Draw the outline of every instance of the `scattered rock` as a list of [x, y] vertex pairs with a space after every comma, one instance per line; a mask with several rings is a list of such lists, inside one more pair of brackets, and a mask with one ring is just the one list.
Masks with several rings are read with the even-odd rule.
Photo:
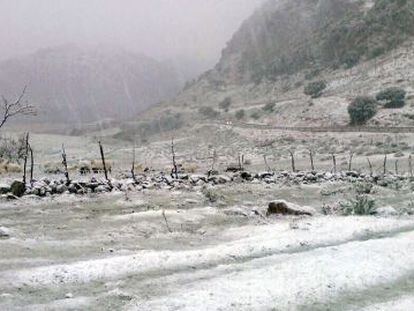
[[315, 210], [312, 208], [299, 206], [295, 204], [287, 202], [283, 200], [279, 200], [271, 202], [270, 202], [268, 206], [267, 215], [268, 216], [272, 214], [293, 215], [306, 215], [311, 216], [315, 214]]
[[376, 214], [380, 216], [394, 216], [398, 215], [398, 213], [396, 209], [390, 206], [385, 206], [387, 207], [381, 207], [376, 209]]
[[9, 238], [11, 236], [11, 232], [10, 229], [9, 229], [5, 227], [0, 227], [0, 238]]
[[67, 293], [66, 295], [65, 293], [65, 298], [68, 299], [69, 299], [73, 298], [73, 294], [71, 293]]
[[17, 197], [21, 197], [24, 195], [26, 188], [24, 183], [20, 181], [16, 180], [11, 184], [11, 185], [10, 189], [12, 194]]
[[0, 184], [0, 194], [8, 194], [6, 193], [10, 192], [11, 189], [9, 185], [4, 184]]

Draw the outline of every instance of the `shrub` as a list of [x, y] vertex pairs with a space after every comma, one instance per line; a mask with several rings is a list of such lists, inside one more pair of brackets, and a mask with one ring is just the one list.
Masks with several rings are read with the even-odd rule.
[[373, 117], [374, 117], [377, 112], [377, 103], [375, 99], [371, 97], [363, 96], [359, 96], [352, 101], [348, 107], [348, 111], [351, 121], [351, 125], [361, 125]]
[[121, 131], [113, 136], [114, 138], [119, 139], [130, 141], [135, 141], [138, 136], [144, 143], [150, 136], [165, 132], [176, 130], [181, 128], [184, 124], [183, 117], [181, 113], [169, 114], [168, 113], [163, 115], [159, 118], [141, 122], [133, 124], [128, 124], [128, 123], [121, 125]]
[[345, 215], [374, 215], [376, 212], [375, 201], [368, 196], [366, 195], [357, 195], [355, 199], [354, 200], [350, 200], [344, 203], [340, 203], [341, 207], [342, 214]]
[[365, 182], [359, 182], [354, 185], [356, 193], [359, 195], [370, 194], [373, 190], [373, 186], [375, 186], [371, 183]]
[[245, 110], [243, 109], [238, 110], [235, 114], [235, 117], [239, 120], [244, 118], [245, 116]]
[[321, 96], [324, 89], [326, 89], [326, 82], [322, 80], [314, 82], [312, 82], [306, 85], [304, 89], [304, 93], [307, 95], [311, 96], [313, 98], [317, 98]]
[[351, 68], [358, 64], [360, 59], [360, 55], [357, 52], [353, 51], [348, 53], [343, 56], [342, 61], [344, 64], [346, 68]]
[[25, 154], [25, 140], [24, 136], [22, 136], [16, 139], [15, 138], [7, 137], [1, 137], [0, 135], [0, 160], [6, 160], [10, 162], [15, 162], [20, 163], [20, 161], [24, 158]]
[[230, 97], [226, 97], [223, 101], [219, 103], [219, 108], [225, 111], [225, 112], [229, 112], [228, 111], [231, 105], [232, 101]]
[[274, 110], [275, 104], [274, 102], [270, 102], [266, 104], [262, 109], [264, 111], [269, 112], [273, 112]]
[[396, 87], [392, 87], [378, 93], [375, 98], [379, 101], [384, 102], [384, 108], [400, 108], [404, 106], [405, 104], [406, 91], [400, 88]]
[[211, 187], [203, 186], [202, 190], [201, 191], [202, 193], [209, 202], [213, 203], [218, 201], [225, 198], [224, 197], [223, 194], [222, 194], [213, 187]]
[[250, 116], [252, 118], [255, 120], [258, 120], [260, 117], [260, 113], [257, 111], [253, 112], [252, 112]]
[[209, 119], [213, 119], [218, 117], [219, 116], [219, 112], [210, 107], [204, 106], [199, 109], [199, 114], [200, 114], [205, 117]]

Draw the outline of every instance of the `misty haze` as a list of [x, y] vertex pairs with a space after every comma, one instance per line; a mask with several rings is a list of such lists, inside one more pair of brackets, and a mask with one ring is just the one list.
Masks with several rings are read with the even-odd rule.
[[405, 0], [0, 0], [0, 310], [399, 310], [414, 310], [414, 1]]

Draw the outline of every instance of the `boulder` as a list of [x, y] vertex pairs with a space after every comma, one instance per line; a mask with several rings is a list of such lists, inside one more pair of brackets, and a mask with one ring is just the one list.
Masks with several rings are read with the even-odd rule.
[[270, 178], [274, 176], [274, 173], [270, 172], [261, 172], [257, 174], [258, 179], [259, 178], [262, 179]]
[[67, 191], [68, 189], [66, 185], [62, 184], [61, 184], [57, 186], [56, 189], [56, 193], [61, 194]]
[[227, 183], [231, 181], [231, 178], [225, 175], [217, 175], [209, 178], [209, 181], [211, 181], [216, 184], [223, 184]]
[[207, 182], [207, 176], [203, 175], [191, 175], [189, 179], [191, 183], [192, 182], [194, 184], [198, 183], [199, 181], [206, 182]]
[[6, 193], [10, 192], [11, 188], [9, 185], [4, 184], [0, 184], [0, 194], [8, 194]]
[[10, 190], [13, 195], [17, 197], [21, 197], [24, 195], [26, 188], [24, 183], [20, 181], [16, 180], [11, 184]]
[[252, 174], [246, 171], [244, 171], [240, 173], [240, 177], [244, 180], [251, 181], [252, 179]]
[[95, 188], [95, 190], [96, 193], [103, 193], [108, 192], [110, 191], [109, 187], [104, 185], [101, 185]]
[[314, 209], [310, 207], [304, 207], [282, 200], [275, 200], [277, 201], [270, 202], [268, 206], [267, 214], [268, 216], [272, 214], [291, 215], [306, 215], [311, 216], [315, 214], [316, 213]]

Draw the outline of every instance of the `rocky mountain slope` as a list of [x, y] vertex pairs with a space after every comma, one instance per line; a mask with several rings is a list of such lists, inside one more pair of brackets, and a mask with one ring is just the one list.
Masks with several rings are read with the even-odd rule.
[[120, 119], [128, 118], [148, 107], [175, 95], [180, 86], [175, 72], [168, 66], [148, 57], [108, 47], [81, 48], [76, 46], [68, 45], [60, 47], [40, 50], [34, 54], [0, 63], [0, 93], [11, 97], [19, 93], [27, 84], [27, 98], [38, 107], [39, 115], [36, 121], [46, 121], [51, 123], [70, 122], [88, 122], [100, 120], [105, 118]]
[[[391, 125], [413, 125], [414, 107], [413, 95], [414, 65], [413, 43], [414, 33], [414, 2], [404, 0], [323, 0], [303, 1], [270, 0], [246, 20], [227, 45], [218, 64], [185, 89], [173, 102], [163, 103], [144, 116], [149, 119], [159, 116], [162, 111], [179, 112], [189, 124], [216, 119], [284, 125], [306, 125], [310, 126], [345, 125], [349, 123], [347, 108], [351, 100], [357, 96], [372, 96], [388, 87], [398, 87], [407, 91], [406, 106], [398, 109], [381, 109], [368, 124]], [[326, 80], [326, 87], [321, 97], [313, 99], [304, 93], [304, 87], [312, 81]], [[227, 100], [228, 106], [223, 105]]]

